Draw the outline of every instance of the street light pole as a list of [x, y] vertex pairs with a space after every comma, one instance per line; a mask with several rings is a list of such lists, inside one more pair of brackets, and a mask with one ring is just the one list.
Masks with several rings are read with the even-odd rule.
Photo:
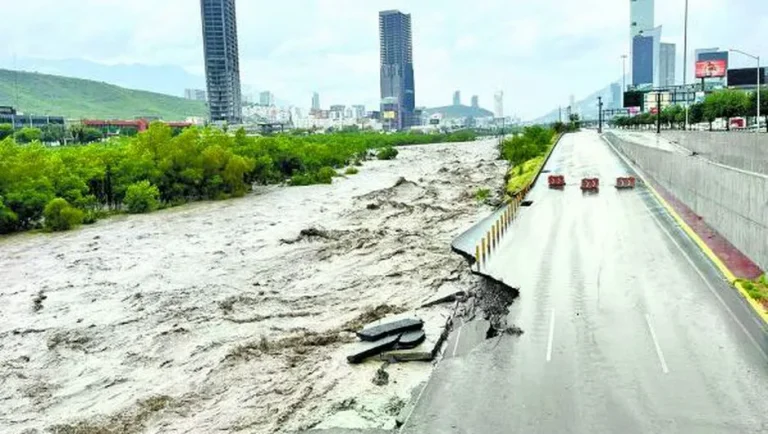
[[689, 127], [689, 105], [687, 88], [687, 72], [688, 36], [688, 0], [685, 0], [685, 13], [684, 36], [684, 59], [683, 70], [684, 74], [683, 81], [683, 90], [685, 97], [685, 130], [687, 131]]
[[748, 57], [754, 58], [757, 62], [757, 80], [756, 84], [757, 100], [757, 109], [756, 107], [757, 123], [756, 121], [757, 127], [756, 132], [760, 134], [761, 122], [761, 112], [760, 107], [761, 103], [760, 88], [761, 83], [760, 56], [756, 56], [737, 49], [729, 49], [729, 51], [739, 53]]
[[628, 55], [624, 54], [620, 57], [622, 57], [622, 72], [623, 70], [622, 77], [622, 109], [626, 106], [625, 102], [624, 95], [626, 91], [626, 62], [627, 56]]
[[602, 122], [603, 124], [602, 118], [602, 114], [603, 110], [602, 109], [603, 105], [602, 98], [601, 96], [598, 96], [598, 110], [599, 108], [598, 115], [598, 134], [602, 134]]
[[757, 86], [756, 90], [757, 94], [757, 108], [756, 113], [757, 117], [756, 121], [757, 125], [757, 131], [758, 135], [760, 133], [761, 123], [761, 91], [760, 87], [761, 83], [760, 64], [760, 56], [756, 56], [757, 64]]

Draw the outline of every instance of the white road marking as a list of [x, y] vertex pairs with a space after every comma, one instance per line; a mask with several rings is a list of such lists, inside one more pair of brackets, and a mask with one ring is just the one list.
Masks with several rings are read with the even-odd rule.
[[456, 355], [457, 350], [461, 334], [461, 330], [463, 326], [463, 324], [457, 329], [457, 333], [455, 341], [454, 346], [452, 353], [452, 357], [455, 357]]
[[657, 216], [651, 213], [651, 216], [653, 220], [662, 231], [680, 251], [686, 260], [712, 293], [713, 293], [735, 322], [764, 357], [766, 359], [768, 359], [768, 354], [766, 354], [758, 343], [722, 298], [718, 292], [704, 275], [694, 262], [690, 256], [674, 238], [668, 230], [663, 225]]
[[646, 320], [652, 339], [654, 343], [657, 355], [660, 361], [663, 373], [666, 374], [669, 372], [664, 356], [658, 341], [653, 327], [651, 323], [649, 314], [645, 315]]
[[[680, 251], [696, 273], [697, 273], [707, 287], [716, 297], [729, 314], [733, 320], [738, 325], [755, 347], [766, 360], [768, 360], [768, 354], [764, 351], [760, 345], [737, 317], [732, 310], [725, 302], [717, 291], [692, 260], [690, 256], [680, 245], [663, 225], [659, 218], [651, 212], [652, 219], [661, 230]], [[614, 153], [630, 167], [634, 168], [638, 175], [646, 182], [642, 171], [637, 166], [633, 164], [617, 150], [613, 146], [608, 140], [602, 137], [604, 143], [614, 150]], [[659, 204], [664, 213], [668, 215], [668, 211], [659, 202], [658, 198], [652, 196], [655, 202]], [[650, 210], [655, 208], [648, 207]], [[689, 237], [686, 233], [685, 238]]]
[[554, 332], [555, 322], [555, 311], [553, 308], [551, 315], [551, 317], [549, 333], [547, 349], [546, 360], [547, 362], [551, 361]]

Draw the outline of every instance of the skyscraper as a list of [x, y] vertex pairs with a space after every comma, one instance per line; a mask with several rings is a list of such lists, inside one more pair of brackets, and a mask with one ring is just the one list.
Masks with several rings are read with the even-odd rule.
[[[658, 40], [654, 41], [653, 36], [648, 34], [654, 29], [654, 16], [655, 0], [630, 0], [630, 51], [632, 78], [632, 85], [650, 84], [654, 83], [654, 79], [657, 63], [655, 63], [654, 54], [654, 42], [658, 43]], [[636, 73], [640, 75], [635, 76]]]
[[459, 90], [456, 90], [453, 95], [453, 104], [454, 106], [458, 106], [461, 105], [461, 94]]
[[504, 95], [503, 91], [497, 91], [494, 96], [494, 114], [496, 118], [504, 118], [503, 101], [503, 95]]
[[314, 91], [312, 98], [311, 108], [313, 112], [314, 111], [320, 110], [320, 98], [318, 93]]
[[274, 96], [271, 92], [267, 91], [264, 91], [260, 93], [259, 98], [259, 102], [261, 106], [273, 106], [275, 102], [274, 101]]
[[379, 12], [380, 54], [380, 74], [381, 110], [385, 128], [390, 129], [405, 129], [414, 124], [415, 98], [415, 89], [412, 50], [411, 16], [396, 10], [389, 10]]
[[201, 0], [201, 8], [207, 87], [211, 122], [223, 121], [236, 124], [241, 122], [242, 118], [240, 77], [239, 70], [239, 60], [235, 0]]
[[672, 43], [660, 43], [659, 68], [659, 86], [664, 87], [675, 86], [676, 62], [676, 45]]
[[654, 28], [654, 0], [630, 0], [630, 41], [643, 32]]
[[473, 95], [471, 99], [471, 106], [474, 108], [479, 108], [479, 99], [478, 95]]
[[632, 84], [635, 86], [656, 86], [660, 85], [660, 69], [661, 41], [660, 43], [662, 27], [660, 26], [653, 29], [642, 31], [639, 35], [634, 37], [632, 47]]

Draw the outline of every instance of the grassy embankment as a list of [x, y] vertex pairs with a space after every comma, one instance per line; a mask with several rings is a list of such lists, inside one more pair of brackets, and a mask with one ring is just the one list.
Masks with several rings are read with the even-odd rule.
[[345, 133], [303, 136], [281, 135], [270, 137], [247, 137], [242, 129], [232, 136], [215, 129], [188, 128], [175, 137], [168, 125], [153, 123], [148, 130], [135, 137], [117, 138], [104, 143], [62, 147], [47, 147], [37, 142], [20, 146], [11, 136], [0, 142], [0, 234], [33, 229], [65, 230], [116, 212], [146, 212], [191, 201], [242, 196], [255, 184], [274, 184], [287, 182], [291, 185], [331, 183], [338, 170], [347, 167], [347, 175], [356, 172], [350, 168], [375, 155], [378, 159], [390, 159], [398, 156], [394, 146], [401, 145], [474, 140], [473, 132], [460, 132], [449, 134], [409, 134]]
[[768, 312], [768, 275], [762, 275], [759, 279], [752, 281], [742, 279], [738, 279], [735, 283], [740, 284], [751, 298], [763, 305], [764, 309]]
[[506, 182], [506, 196], [510, 198], [515, 196], [531, 183], [543, 164], [547, 154], [554, 144], [556, 139], [555, 130], [538, 126], [524, 128], [523, 133], [506, 140], [502, 143], [501, 156], [510, 163], [510, 168], [505, 178]]

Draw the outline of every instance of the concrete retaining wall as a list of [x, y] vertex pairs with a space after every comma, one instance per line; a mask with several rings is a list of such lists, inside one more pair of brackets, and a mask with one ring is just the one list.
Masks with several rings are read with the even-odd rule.
[[694, 151], [711, 160], [730, 166], [751, 171], [768, 174], [768, 134], [759, 134], [747, 132], [735, 132], [665, 131], [661, 135], [668, 140], [676, 142], [685, 148]]
[[677, 198], [684, 203], [716, 230], [764, 270], [768, 270], [768, 176], [748, 173], [709, 162], [705, 160], [659, 149], [644, 146], [622, 140], [612, 133], [607, 133], [606, 138], [621, 152]]

